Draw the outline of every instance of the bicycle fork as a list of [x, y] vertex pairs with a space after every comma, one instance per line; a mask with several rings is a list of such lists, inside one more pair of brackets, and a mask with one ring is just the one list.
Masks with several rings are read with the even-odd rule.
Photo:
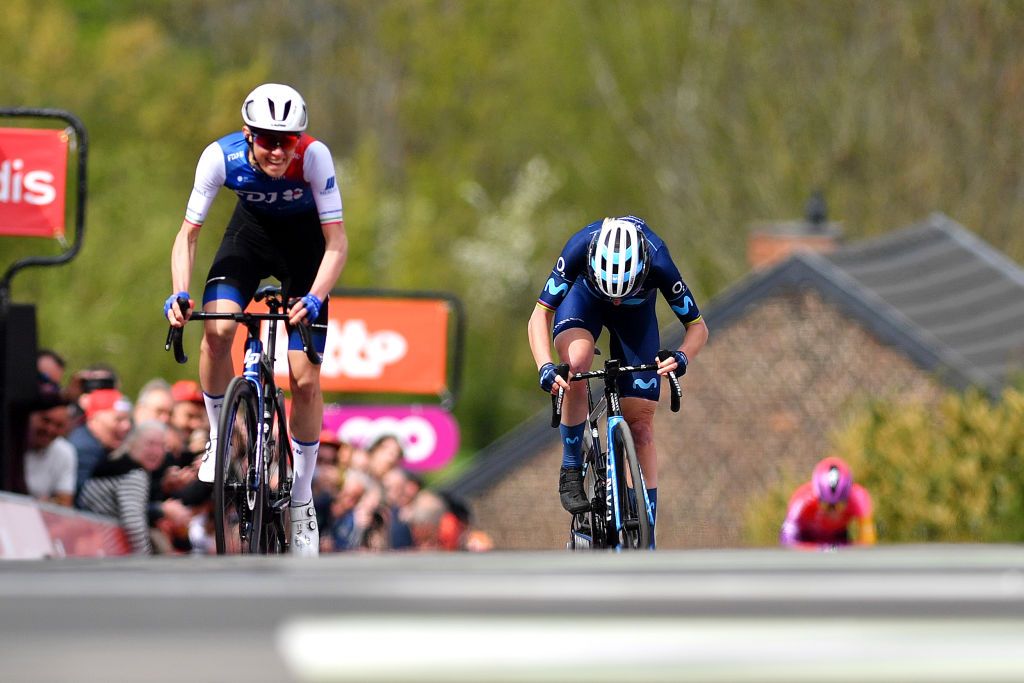
[[263, 357], [263, 345], [258, 336], [250, 335], [247, 344], [243, 364], [243, 376], [256, 389], [257, 403], [257, 413], [260, 419], [260, 423], [256, 431], [256, 461], [249, 464], [249, 469], [246, 479], [246, 502], [250, 510], [255, 508], [263, 475], [264, 452], [268, 439], [269, 422], [264, 414], [266, 409], [261, 380], [260, 370]]

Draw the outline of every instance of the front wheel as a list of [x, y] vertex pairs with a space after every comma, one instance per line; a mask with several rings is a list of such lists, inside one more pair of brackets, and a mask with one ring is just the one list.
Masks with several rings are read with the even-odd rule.
[[259, 553], [267, 482], [257, 468], [259, 441], [258, 437], [261, 426], [256, 394], [251, 384], [241, 377], [234, 377], [227, 388], [220, 418], [216, 460], [216, 471], [214, 485], [214, 522], [217, 554]]
[[288, 552], [290, 541], [288, 532], [289, 524], [287, 517], [290, 501], [290, 495], [293, 478], [293, 456], [291, 448], [284, 405], [283, 392], [277, 390], [274, 403], [273, 431], [266, 452], [264, 468], [267, 485], [267, 518], [263, 542], [266, 554], [283, 554]]
[[[652, 526], [648, 511], [647, 496], [644, 479], [630, 430], [625, 422], [621, 422], [614, 426], [613, 435], [616, 452], [622, 464], [620, 468], [624, 472], [628, 469], [635, 496], [629, 496], [624, 486], [620, 488], [620, 502], [622, 514], [621, 544], [625, 549], [650, 549], [652, 539]], [[624, 483], [625, 479], [624, 475], [619, 479]]]

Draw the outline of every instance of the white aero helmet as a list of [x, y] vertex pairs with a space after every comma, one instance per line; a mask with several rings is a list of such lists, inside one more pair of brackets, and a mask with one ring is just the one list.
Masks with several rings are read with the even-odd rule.
[[641, 228], [645, 225], [642, 220], [631, 216], [620, 218], [605, 218], [600, 229], [591, 240], [588, 252], [587, 278], [593, 288], [608, 297], [618, 299], [629, 297], [640, 289], [650, 269], [650, 263], [648, 243]]
[[275, 132], [287, 132], [302, 133], [307, 127], [308, 120], [306, 104], [300, 94], [290, 86], [268, 82], [257, 87], [246, 97], [241, 109], [243, 121], [251, 128]]

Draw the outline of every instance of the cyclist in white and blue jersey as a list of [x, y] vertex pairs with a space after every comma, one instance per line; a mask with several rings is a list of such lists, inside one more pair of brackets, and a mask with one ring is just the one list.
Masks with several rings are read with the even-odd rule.
[[[622, 411], [632, 433], [640, 463], [645, 474], [650, 502], [656, 513], [658, 476], [657, 457], [653, 435], [653, 418], [660, 391], [660, 377], [672, 372], [680, 377], [708, 340], [708, 331], [691, 291], [683, 280], [663, 241], [639, 217], [627, 216], [593, 222], [569, 238], [545, 284], [528, 325], [529, 343], [539, 371], [541, 389], [555, 394], [560, 386], [565, 392], [560, 430], [563, 449], [563, 461], [559, 476], [559, 493], [562, 506], [573, 514], [589, 509], [581, 475], [583, 435], [588, 407], [585, 393], [578, 384], [571, 392], [569, 382], [557, 375], [551, 352], [551, 335], [558, 355], [574, 374], [590, 370], [594, 357], [594, 348], [604, 326], [610, 331], [610, 355], [628, 365], [659, 362], [659, 371], [621, 376], [619, 385]], [[663, 361], [656, 361], [661, 342], [655, 308], [657, 292], [661, 292], [686, 330], [680, 347]]]
[[[237, 312], [246, 309], [262, 279], [271, 275], [281, 281], [284, 297], [300, 301], [290, 309], [290, 325], [312, 324], [314, 345], [323, 354], [326, 340], [328, 297], [345, 264], [348, 246], [333, 159], [326, 145], [305, 133], [308, 120], [306, 105], [300, 94], [285, 84], [260, 84], [245, 100], [242, 107], [243, 128], [210, 144], [200, 156], [195, 182], [171, 256], [172, 294], [165, 303], [163, 312], [173, 326], [183, 326], [189, 315], [176, 304], [180, 296], [193, 302], [188, 293], [199, 233], [213, 201], [222, 186], [235, 191], [239, 199], [207, 277], [203, 298], [204, 312]], [[311, 486], [322, 424], [323, 401], [319, 383], [319, 368], [306, 358], [297, 331], [290, 332], [288, 354], [292, 403], [289, 423], [295, 460], [291, 515], [292, 553], [318, 555], [319, 539]], [[200, 378], [211, 426], [211, 438], [198, 475], [201, 480], [212, 483], [219, 417], [224, 395], [234, 371], [230, 352], [237, 322], [218, 320], [206, 321], [200, 355]]]

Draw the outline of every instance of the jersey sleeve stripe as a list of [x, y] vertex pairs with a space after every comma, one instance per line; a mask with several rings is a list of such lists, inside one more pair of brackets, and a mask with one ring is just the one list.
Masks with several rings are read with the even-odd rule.
[[689, 327], [697, 323], [698, 322], [702, 321], [702, 314], [695, 319], [691, 321], [684, 323], [684, 327], [688, 328]]
[[538, 299], [536, 304], [550, 311], [555, 311], [556, 309], [543, 301]]

